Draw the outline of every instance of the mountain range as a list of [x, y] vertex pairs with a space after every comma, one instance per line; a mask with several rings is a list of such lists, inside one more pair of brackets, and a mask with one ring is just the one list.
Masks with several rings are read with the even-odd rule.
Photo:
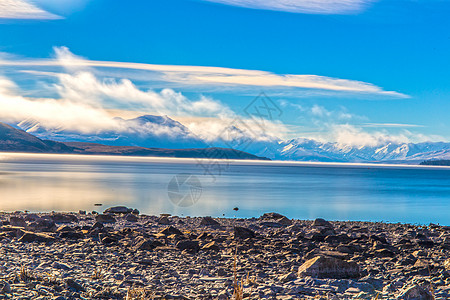
[[174, 149], [156, 148], [149, 148], [133, 146], [112, 146], [95, 143], [81, 142], [64, 142], [41, 139], [22, 130], [0, 122], [0, 152], [44, 153], [73, 154], [98, 155], [112, 155], [135, 156], [169, 157], [190, 158], [213, 158], [224, 157], [234, 159], [267, 160], [265, 157], [260, 157], [241, 151], [232, 149], [215, 147], [203, 148]]
[[[27, 120], [13, 125], [19, 131], [9, 132], [8, 137], [0, 131], [0, 146], [2, 151], [19, 151], [61, 153], [99, 154], [160, 156], [191, 157], [201, 156], [201, 149], [207, 148], [211, 144], [214, 149], [221, 149], [225, 157], [234, 158], [242, 156], [248, 158], [255, 159], [268, 158], [278, 160], [310, 161], [325, 162], [372, 162], [416, 164], [426, 160], [450, 159], [450, 143], [440, 142], [408, 143], [387, 142], [376, 146], [358, 146], [333, 142], [322, 142], [311, 139], [299, 138], [287, 140], [281, 140], [273, 139], [269, 142], [253, 141], [249, 147], [239, 149], [240, 141], [225, 143], [220, 139], [207, 143], [195, 135], [185, 126], [167, 116], [146, 115], [133, 119], [115, 118], [120, 127], [120, 131], [112, 129], [95, 134], [84, 134], [65, 129], [47, 129], [37, 122]], [[234, 130], [241, 132], [238, 127]], [[3, 128], [8, 125], [2, 124]]]

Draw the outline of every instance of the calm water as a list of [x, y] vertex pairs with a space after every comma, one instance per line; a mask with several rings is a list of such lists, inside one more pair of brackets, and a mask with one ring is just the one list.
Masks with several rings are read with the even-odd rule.
[[[450, 168], [428, 167], [405, 167], [391, 166], [306, 164], [263, 162], [237, 162], [219, 165], [209, 160], [147, 158], [17, 154], [0, 154], [0, 210], [61, 211], [95, 210], [100, 211], [109, 206], [120, 204], [139, 209], [142, 213], [151, 214], [168, 213], [176, 215], [199, 215], [252, 217], [275, 210], [292, 218], [310, 219], [318, 217], [334, 220], [364, 220], [396, 222], [427, 223], [431, 222], [450, 225]], [[95, 203], [102, 203], [103, 207], [95, 207]], [[238, 212], [232, 211], [233, 207], [240, 207]], [[205, 170], [211, 173], [205, 175]]]

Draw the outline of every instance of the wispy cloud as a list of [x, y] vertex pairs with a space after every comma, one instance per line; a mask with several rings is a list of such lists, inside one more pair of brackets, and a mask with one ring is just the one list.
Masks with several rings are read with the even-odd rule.
[[0, 0], [0, 19], [56, 19], [60, 19], [61, 17], [46, 11], [40, 8], [31, 2], [24, 0]]
[[150, 64], [106, 61], [98, 61], [83, 59], [73, 55], [66, 47], [54, 48], [59, 59], [21, 60], [0, 60], [0, 66], [52, 67], [80, 68], [85, 67], [124, 69], [140, 70], [153, 72], [152, 79], [162, 81], [176, 83], [183, 86], [193, 86], [226, 87], [230, 88], [243, 87], [258, 87], [278, 89], [290, 89], [295, 88], [300, 89], [346, 93], [358, 93], [362, 94], [383, 96], [393, 98], [408, 98], [408, 96], [399, 92], [393, 91], [387, 91], [380, 87], [373, 84], [355, 80], [342, 79], [323, 76], [304, 74], [305, 75], [293, 74], [277, 74], [265, 71], [216, 67]]
[[271, 10], [297, 13], [316, 14], [352, 14], [361, 12], [369, 6], [375, 0], [203, 0], [206, 1], [241, 7], [256, 9]]
[[376, 128], [416, 128], [425, 127], [422, 125], [414, 124], [410, 124], [392, 123], [366, 123], [362, 125], [361, 126], [361, 127]]

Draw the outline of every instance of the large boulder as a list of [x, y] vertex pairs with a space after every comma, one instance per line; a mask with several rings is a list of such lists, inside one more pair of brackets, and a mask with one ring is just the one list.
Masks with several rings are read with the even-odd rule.
[[111, 207], [105, 210], [104, 213], [105, 214], [109, 213], [116, 214], [123, 214], [132, 213], [133, 211], [133, 209], [125, 207], [126, 206], [114, 206], [116, 207]]
[[303, 277], [308, 276], [316, 278], [346, 279], [357, 278], [360, 276], [360, 271], [359, 267], [356, 263], [352, 262], [347, 262], [343, 260], [331, 257], [323, 256], [318, 256], [307, 261], [301, 266], [299, 267], [298, 274], [299, 277]]
[[397, 296], [397, 299], [406, 300], [433, 300], [435, 299], [431, 292], [429, 290], [422, 287], [418, 285], [414, 285], [414, 286], [404, 289], [406, 290], [401, 291], [400, 295]]

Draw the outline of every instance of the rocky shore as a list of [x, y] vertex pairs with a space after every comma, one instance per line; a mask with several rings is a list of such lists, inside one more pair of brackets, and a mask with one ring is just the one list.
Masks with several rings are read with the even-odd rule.
[[264, 299], [450, 299], [450, 227], [434, 225], [424, 226], [361, 222], [329, 222], [319, 218], [313, 221], [292, 220], [275, 213], [268, 213], [258, 218], [236, 219], [201, 217], [153, 216], [141, 215], [138, 211], [124, 207], [113, 207], [102, 213], [44, 213], [36, 214], [20, 212], [0, 214], [0, 299]]

